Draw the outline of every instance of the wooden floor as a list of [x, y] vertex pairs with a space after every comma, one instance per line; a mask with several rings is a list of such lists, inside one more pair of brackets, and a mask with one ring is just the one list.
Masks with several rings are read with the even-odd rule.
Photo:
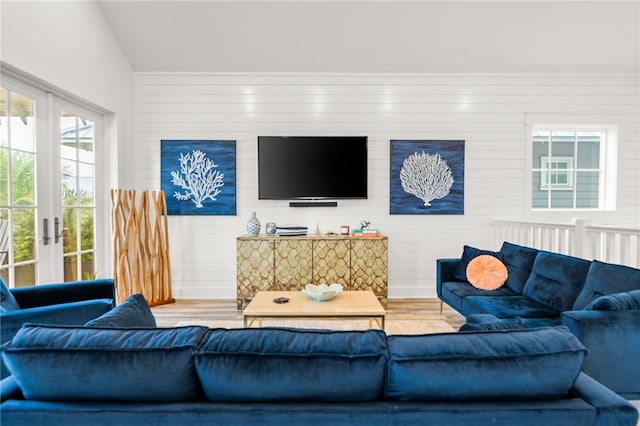
[[[178, 300], [174, 303], [153, 307], [152, 310], [159, 327], [168, 327], [176, 325], [178, 322], [191, 321], [195, 323], [222, 320], [242, 320], [242, 311], [236, 309], [236, 304], [235, 300]], [[464, 318], [454, 310], [445, 305], [441, 316], [440, 311], [440, 299], [389, 299], [386, 311], [386, 317], [388, 321], [397, 320], [433, 320], [438, 319], [443, 320], [457, 330], [464, 322]]]

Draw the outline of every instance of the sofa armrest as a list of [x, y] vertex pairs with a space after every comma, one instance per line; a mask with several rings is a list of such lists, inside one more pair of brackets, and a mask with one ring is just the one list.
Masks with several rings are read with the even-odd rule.
[[589, 354], [585, 357], [582, 370], [617, 393], [631, 399], [640, 399], [640, 370], [637, 365], [640, 354], [640, 310], [610, 311], [587, 310], [562, 312], [561, 321], [589, 350]]
[[638, 416], [638, 412], [634, 406], [629, 402], [585, 373], [580, 373], [571, 391], [572, 394], [579, 397], [597, 409], [596, 420], [593, 425], [598, 426], [623, 425], [634, 426], [637, 424]]
[[18, 384], [15, 380], [13, 376], [8, 376], [0, 381], [0, 402], [2, 402], [11, 399], [22, 399], [23, 397], [22, 392]]
[[[1, 328], [0, 339], [1, 343], [3, 344], [11, 340], [25, 323], [36, 323], [40, 324], [80, 326], [93, 319], [98, 317], [112, 309], [113, 299], [107, 298], [103, 299], [87, 300], [33, 308], [22, 309], [14, 311], [5, 312], [0, 315], [0, 324]], [[0, 377], [4, 378], [8, 376], [9, 372], [4, 362], [0, 359]]]
[[12, 293], [16, 299], [21, 309], [73, 302], [95, 299], [102, 299], [109, 298], [115, 301], [115, 292], [114, 281], [111, 279], [98, 279], [94, 280], [89, 280], [73, 282], [41, 285], [11, 289]]
[[455, 277], [455, 272], [459, 263], [461, 259], [459, 258], [442, 258], [436, 260], [436, 288], [438, 297], [442, 296], [441, 288], [443, 282], [454, 281], [458, 281]]
[[2, 343], [12, 339], [19, 329], [26, 323], [32, 323], [58, 325], [81, 325], [109, 311], [112, 307], [112, 299], [96, 299], [32, 308], [22, 309], [14, 311], [4, 312], [0, 317], [2, 334], [1, 339]]

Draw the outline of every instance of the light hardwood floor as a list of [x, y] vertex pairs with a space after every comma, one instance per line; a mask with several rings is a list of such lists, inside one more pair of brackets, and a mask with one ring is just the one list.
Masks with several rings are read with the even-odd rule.
[[[180, 322], [204, 323], [233, 320], [242, 320], [242, 311], [236, 309], [236, 304], [235, 300], [178, 300], [174, 303], [156, 306], [151, 308], [159, 327], [165, 327], [174, 326]], [[465, 322], [463, 317], [445, 304], [442, 315], [440, 313], [440, 299], [389, 299], [386, 310], [387, 314], [387, 321], [400, 320], [412, 320], [416, 321], [427, 320], [443, 320], [456, 330]]]

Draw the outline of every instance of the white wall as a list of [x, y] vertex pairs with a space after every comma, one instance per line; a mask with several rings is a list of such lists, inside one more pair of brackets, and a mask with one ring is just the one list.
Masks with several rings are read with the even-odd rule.
[[55, 2], [24, 1], [1, 1], [0, 6], [0, 60], [53, 86], [61, 89], [98, 106], [112, 113], [109, 122], [115, 132], [113, 139], [119, 146], [109, 148], [115, 158], [110, 159], [112, 186], [130, 187], [134, 181], [134, 152], [132, 143], [134, 131], [133, 114], [133, 72], [98, 3], [83, 1]]
[[[300, 74], [137, 73], [135, 85], [136, 133], [136, 187], [140, 189], [160, 189], [160, 139], [233, 139], [237, 141], [237, 216], [170, 216], [170, 238], [174, 296], [178, 298], [236, 298], [236, 237], [244, 232], [245, 223], [253, 210], [264, 225], [269, 220], [281, 225], [319, 225], [322, 232], [339, 231], [339, 225], [357, 226], [365, 218], [389, 237], [389, 297], [435, 297], [435, 260], [440, 257], [458, 257], [464, 244], [496, 249], [489, 220], [501, 217], [534, 217], [541, 220], [560, 220], [578, 216], [591, 218], [598, 223], [638, 224], [640, 213], [640, 114], [638, 75], [500, 75], [443, 74], [439, 75], [359, 74]], [[528, 209], [526, 124], [542, 119], [548, 121], [612, 123], [620, 126], [618, 211], [612, 212], [532, 214]], [[286, 201], [257, 200], [257, 135], [333, 135], [337, 134], [369, 136], [369, 200], [340, 201], [337, 208], [289, 208]], [[465, 214], [461, 216], [389, 216], [389, 139], [465, 139]]]
[[[489, 222], [492, 217], [529, 217], [527, 191], [525, 124], [537, 119], [605, 122], [621, 125], [618, 213], [580, 214], [597, 222], [637, 224], [640, 213], [640, 149], [638, 76], [599, 75], [445, 74], [409, 75], [387, 74], [242, 74], [140, 73], [135, 76], [97, 2], [57, 2], [1, 1], [0, 6], [0, 60], [115, 113], [118, 143], [112, 165], [119, 188], [159, 189], [159, 139], [236, 139], [238, 144], [237, 216], [170, 217], [174, 294], [180, 298], [235, 298], [235, 237], [242, 233], [250, 212], [255, 210], [263, 223], [304, 224], [312, 228], [319, 222], [321, 231], [336, 230], [343, 224], [356, 226], [366, 218], [390, 237], [390, 297], [433, 297], [436, 257], [458, 256], [464, 243], [490, 248], [494, 245]], [[341, 201], [338, 208], [291, 209], [285, 201], [257, 201], [256, 172], [256, 136], [263, 134], [339, 134], [369, 135], [370, 157], [370, 198], [363, 201]], [[389, 140], [393, 138], [439, 139], [466, 139], [465, 216], [389, 216]], [[573, 215], [552, 213], [536, 215], [540, 220], [563, 219]]]
[[385, 0], [353, 1], [166, 1], [103, 1], [103, 7], [136, 71], [281, 72], [461, 72], [465, 73], [504, 72], [577, 72], [639, 72], [639, 23], [640, 9], [637, 1], [524, 1], [483, 1]]

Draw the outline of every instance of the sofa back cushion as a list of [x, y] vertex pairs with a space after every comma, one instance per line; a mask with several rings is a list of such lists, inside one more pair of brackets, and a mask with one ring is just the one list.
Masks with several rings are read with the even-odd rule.
[[129, 297], [122, 303], [99, 317], [87, 322], [84, 326], [91, 327], [109, 327], [132, 328], [153, 328], [157, 326], [155, 319], [147, 301], [142, 294], [134, 294]]
[[396, 335], [388, 337], [390, 356], [387, 384], [385, 390], [385, 397], [400, 400], [496, 400], [500, 399], [513, 400], [555, 399], [563, 397], [573, 385], [580, 371], [583, 359], [587, 350], [566, 327], [544, 327], [546, 328], [497, 331], [486, 331], [424, 335]]
[[524, 286], [533, 268], [534, 262], [539, 250], [510, 243], [505, 241], [502, 246], [499, 252], [508, 272], [508, 276], [505, 285], [520, 294], [522, 293]]
[[367, 401], [381, 398], [385, 377], [385, 368], [388, 357], [385, 333], [379, 330], [357, 331], [339, 331], [272, 328], [258, 329], [210, 330], [195, 358], [196, 368], [207, 399], [212, 401]]
[[596, 299], [586, 306], [585, 310], [617, 311], [632, 310], [640, 310], [640, 289], [631, 291], [612, 294], [602, 296]]
[[7, 312], [16, 310], [20, 309], [20, 308], [15, 298], [6, 284], [0, 276], [0, 312]]
[[587, 276], [584, 287], [575, 301], [572, 309], [579, 310], [583, 309], [593, 301], [601, 296], [616, 293], [626, 292], [633, 290], [640, 289], [640, 269], [619, 265], [606, 263], [595, 260], [591, 263]]
[[206, 332], [206, 327], [192, 327], [157, 329], [133, 329], [66, 327], [27, 325], [21, 328], [12, 341], [3, 346], [3, 358], [27, 399], [48, 400], [184, 401], [191, 400], [202, 394], [193, 362], [193, 354]]
[[540, 252], [536, 257], [532, 271], [523, 289], [523, 294], [540, 303], [560, 311], [571, 310], [578, 295], [584, 286], [586, 276], [591, 262], [586, 260], [556, 253]]

